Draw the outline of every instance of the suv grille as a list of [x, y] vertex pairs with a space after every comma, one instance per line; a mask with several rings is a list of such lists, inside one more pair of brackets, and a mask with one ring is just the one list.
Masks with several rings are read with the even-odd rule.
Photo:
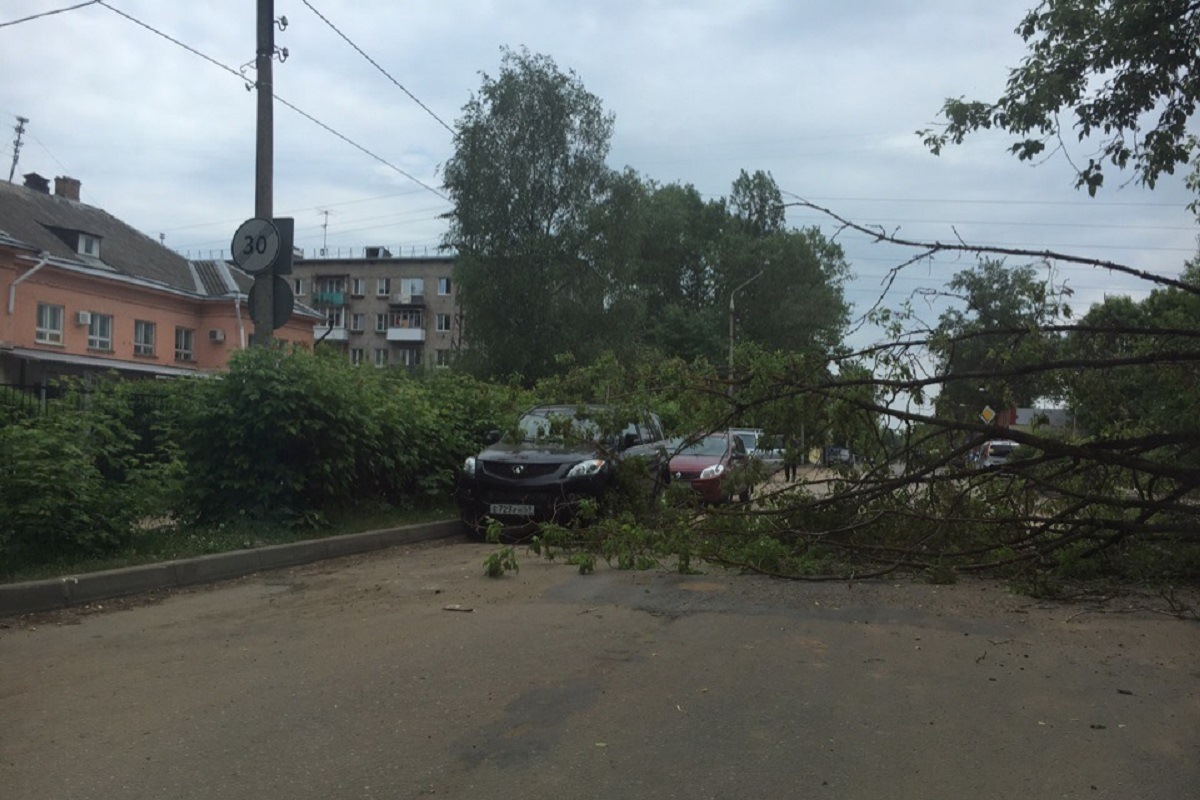
[[489, 476], [509, 480], [521, 480], [537, 478], [555, 474], [560, 468], [560, 464], [492, 461], [482, 461], [483, 472]]

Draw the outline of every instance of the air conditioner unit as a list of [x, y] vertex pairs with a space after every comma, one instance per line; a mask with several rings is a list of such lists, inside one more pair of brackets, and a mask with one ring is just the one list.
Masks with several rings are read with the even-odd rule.
[[76, 313], [76, 321], [79, 326], [90, 326], [92, 319], [92, 315], [90, 311], [81, 310]]
[[210, 329], [209, 334], [209, 340], [215, 342], [221, 342], [225, 341], [225, 333], [223, 329]]

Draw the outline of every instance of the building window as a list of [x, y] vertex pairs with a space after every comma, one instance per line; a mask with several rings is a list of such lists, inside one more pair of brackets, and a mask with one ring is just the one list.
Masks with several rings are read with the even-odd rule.
[[450, 349], [437, 349], [435, 353], [435, 359], [436, 357], [435, 365], [440, 368], [448, 367], [450, 363]]
[[35, 340], [40, 343], [63, 344], [63, 328], [64, 306], [58, 305], [39, 303], [37, 309]]
[[388, 365], [388, 350], [384, 348], [376, 348], [374, 351], [374, 365], [381, 367]]
[[450, 314], [444, 313], [438, 313], [436, 316], [436, 332], [449, 332], [451, 329], [451, 318]]
[[365, 330], [365, 313], [354, 313], [351, 317], [351, 323], [350, 330], [353, 332], [360, 333]]
[[326, 277], [317, 279], [316, 284], [317, 292], [325, 294], [342, 294], [345, 290], [345, 278]]
[[81, 254], [99, 258], [99, 238], [95, 236], [80, 233], [78, 243], [78, 252]]
[[392, 327], [418, 329], [423, 327], [423, 313], [419, 310], [404, 310], [395, 312], [391, 316], [391, 323]]
[[413, 298], [423, 299], [424, 289], [423, 291], [424, 282], [422, 278], [402, 278], [400, 281], [400, 286], [399, 290], [401, 303], [405, 303], [414, 302]]
[[376, 294], [381, 297], [389, 295], [390, 291], [390, 278], [381, 278], [377, 280], [377, 289]]
[[195, 330], [187, 328], [176, 327], [175, 332], [175, 360], [178, 361], [190, 362], [195, 360]]
[[88, 349], [112, 351], [112, 334], [113, 316], [105, 314], [100, 314], [92, 312], [88, 332]]
[[141, 356], [155, 356], [156, 325], [153, 321], [135, 320], [134, 337], [134, 354]]
[[354, 348], [350, 350], [350, 360], [353, 365], [361, 365], [364, 361], [364, 350], [361, 348]]
[[366, 279], [362, 278], [354, 278], [352, 281], [352, 295], [355, 297], [364, 297], [366, 293]]
[[326, 309], [326, 326], [330, 328], [344, 328], [345, 324], [345, 308], [342, 306], [334, 306]]
[[398, 351], [398, 363], [404, 366], [409, 367], [419, 366], [421, 362], [421, 351], [416, 349], [402, 349]]
[[438, 278], [438, 295], [443, 296], [447, 296], [451, 294], [451, 278], [447, 277]]
[[304, 288], [304, 280], [301, 278], [295, 278], [294, 281], [294, 285], [293, 289], [296, 296], [304, 296], [305, 293]]
[[387, 314], [383, 313], [376, 313], [376, 320], [375, 331], [378, 333], [386, 333], [388, 324]]

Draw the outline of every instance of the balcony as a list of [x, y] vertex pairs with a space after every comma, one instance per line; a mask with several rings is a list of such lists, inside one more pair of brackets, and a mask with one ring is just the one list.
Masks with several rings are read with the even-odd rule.
[[425, 306], [424, 294], [416, 294], [396, 293], [391, 296], [390, 305], [413, 306]]
[[387, 331], [387, 341], [392, 342], [425, 342], [425, 332], [423, 328], [403, 327], [389, 327]]
[[349, 333], [345, 327], [335, 327], [331, 328], [327, 326], [314, 326], [314, 337], [315, 341], [337, 342], [344, 342], [349, 340]]
[[312, 293], [312, 303], [315, 305], [328, 305], [339, 306], [345, 304], [345, 293], [341, 291], [317, 291]]

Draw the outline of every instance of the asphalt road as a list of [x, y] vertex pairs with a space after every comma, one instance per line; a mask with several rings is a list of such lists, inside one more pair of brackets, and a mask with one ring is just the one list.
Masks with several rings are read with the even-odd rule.
[[1123, 597], [1102, 607], [1046, 604], [1011, 594], [996, 584], [800, 584], [713, 572], [697, 575], [607, 570], [583, 577], [569, 566], [523, 557], [519, 574], [495, 581], [481, 577], [488, 546], [451, 541], [336, 560], [155, 597], [3, 621], [0, 635], [0, 795], [5, 800], [175, 798], [631, 798], [1195, 798], [1200, 794], [1200, 628]]

